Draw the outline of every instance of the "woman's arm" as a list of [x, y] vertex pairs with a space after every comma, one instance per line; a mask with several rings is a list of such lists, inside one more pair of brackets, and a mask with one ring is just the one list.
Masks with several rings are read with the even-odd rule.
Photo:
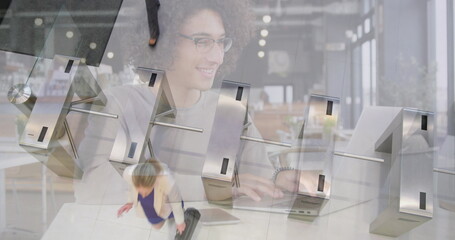
[[[239, 188], [235, 188], [236, 194], [244, 194], [256, 201], [260, 201], [262, 199], [261, 195], [267, 195], [276, 198], [282, 197], [283, 195], [282, 191], [276, 187], [274, 183], [271, 179], [275, 170], [269, 160], [264, 144], [250, 141], [243, 141], [243, 149], [241, 156], [239, 170], [239, 179], [241, 184]], [[257, 128], [252, 123], [246, 132], [246, 136], [262, 139], [262, 137]], [[249, 122], [253, 121], [248, 115]]]
[[129, 211], [133, 206], [136, 201], [135, 200], [137, 197], [137, 192], [133, 186], [132, 181], [132, 173], [136, 165], [133, 165], [126, 168], [123, 173], [123, 178], [128, 184], [129, 192], [128, 190], [127, 197], [127, 203], [125, 204], [120, 208], [119, 209], [117, 213], [117, 217], [121, 217], [124, 213]]
[[182, 206], [182, 205], [181, 201], [180, 203], [170, 203], [174, 216], [175, 221], [177, 225], [180, 225], [184, 223], [184, 214]]
[[133, 165], [126, 167], [123, 173], [123, 178], [128, 184], [127, 203], [135, 203], [138, 195], [138, 193], [134, 187], [132, 180], [132, 176], [134, 169], [137, 165]]
[[127, 212], [133, 207], [133, 203], [127, 203], [125, 204], [119, 209], [117, 213], [117, 217], [121, 217], [123, 214], [123, 213]]
[[166, 166], [163, 166], [163, 176], [161, 176], [161, 183], [165, 186], [167, 198], [171, 207], [174, 217], [176, 224], [179, 225], [184, 224], [184, 212], [182, 204], [183, 202], [177, 186], [173, 178], [169, 172]]

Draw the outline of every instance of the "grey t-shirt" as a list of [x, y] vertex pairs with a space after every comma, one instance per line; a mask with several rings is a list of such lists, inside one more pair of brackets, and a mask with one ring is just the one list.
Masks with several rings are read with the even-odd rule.
[[[118, 129], [127, 132], [132, 131], [134, 125], [150, 117], [144, 109], [154, 105], [155, 96], [148, 88], [140, 85], [128, 85], [110, 89], [105, 93], [108, 100], [103, 112], [118, 114], [118, 119], [111, 119], [94, 116], [89, 116], [89, 124], [85, 131], [85, 136], [78, 149], [80, 157], [78, 162], [84, 171], [83, 179], [75, 184], [75, 191], [76, 201], [83, 203], [103, 203], [107, 204], [124, 203], [125, 199], [124, 192], [127, 191], [127, 186], [109, 162], [109, 158], [111, 153]], [[154, 125], [151, 130], [150, 137], [154, 153], [158, 160], [168, 165], [176, 180], [177, 185], [180, 189], [183, 200], [188, 201], [197, 201], [204, 200], [205, 196], [201, 178], [201, 174], [205, 159], [218, 100], [218, 89], [213, 89], [202, 93], [197, 103], [190, 107], [177, 109], [175, 123], [181, 125], [203, 129], [203, 133], [194, 132]], [[252, 173], [267, 178], [271, 177], [273, 170], [268, 160], [264, 146], [259, 143], [242, 141], [243, 147], [240, 160], [240, 173]], [[249, 136], [260, 137], [259, 132], [252, 124], [245, 133]], [[150, 157], [149, 149], [145, 149], [146, 158]]]

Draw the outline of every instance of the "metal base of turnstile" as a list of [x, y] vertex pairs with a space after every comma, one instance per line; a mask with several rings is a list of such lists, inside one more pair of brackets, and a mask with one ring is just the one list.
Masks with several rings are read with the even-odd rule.
[[209, 203], [214, 204], [220, 205], [228, 207], [232, 207], [233, 205], [232, 192], [232, 182], [223, 181], [221, 180], [203, 177], [202, 176], [202, 180], [207, 199]]
[[120, 162], [109, 160], [111, 161], [109, 161], [116, 171], [122, 176], [124, 171], [128, 166], [133, 165], [131, 164]]
[[393, 237], [397, 237], [407, 232], [432, 219], [431, 217], [421, 216], [402, 212], [398, 212], [392, 209], [387, 209], [378, 216], [370, 225], [370, 233], [378, 234]]
[[298, 195], [294, 202], [294, 203], [287, 218], [305, 221], [312, 222], [317, 218], [322, 210], [329, 200], [323, 198], [304, 195]]
[[440, 200], [439, 201], [439, 205], [440, 207], [449, 211], [455, 212], [455, 203], [454, 201]]
[[33, 156], [40, 162], [57, 175], [61, 177], [71, 178], [76, 179], [82, 179], [83, 172], [75, 163], [72, 157], [68, 153], [63, 146], [58, 144], [54, 144], [53, 149], [51, 153], [48, 152], [48, 150], [40, 149], [26, 146], [22, 146], [27, 152]]

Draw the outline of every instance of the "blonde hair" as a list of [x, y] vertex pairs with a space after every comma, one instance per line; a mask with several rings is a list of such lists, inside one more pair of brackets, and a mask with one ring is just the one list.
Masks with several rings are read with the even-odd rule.
[[156, 159], [152, 158], [143, 163], [138, 164], [133, 171], [132, 178], [133, 183], [135, 187], [153, 187], [156, 181], [157, 176], [161, 173], [162, 169], [162, 167]]

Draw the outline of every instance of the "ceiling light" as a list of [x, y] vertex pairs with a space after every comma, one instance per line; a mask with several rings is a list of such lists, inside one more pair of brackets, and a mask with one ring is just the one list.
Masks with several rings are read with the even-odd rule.
[[35, 18], [34, 22], [36, 26], [41, 26], [43, 23], [43, 19], [41, 18]]
[[67, 31], [66, 33], [66, 37], [70, 39], [74, 36], [74, 33], [71, 31]]
[[266, 45], [266, 41], [264, 39], [260, 39], [259, 41], [259, 45], [262, 47]]
[[259, 51], [258, 53], [258, 57], [261, 58], [263, 58], [265, 56], [265, 52], [263, 51]]
[[354, 44], [357, 40], [358, 39], [356, 34], [353, 34], [351, 40]]

